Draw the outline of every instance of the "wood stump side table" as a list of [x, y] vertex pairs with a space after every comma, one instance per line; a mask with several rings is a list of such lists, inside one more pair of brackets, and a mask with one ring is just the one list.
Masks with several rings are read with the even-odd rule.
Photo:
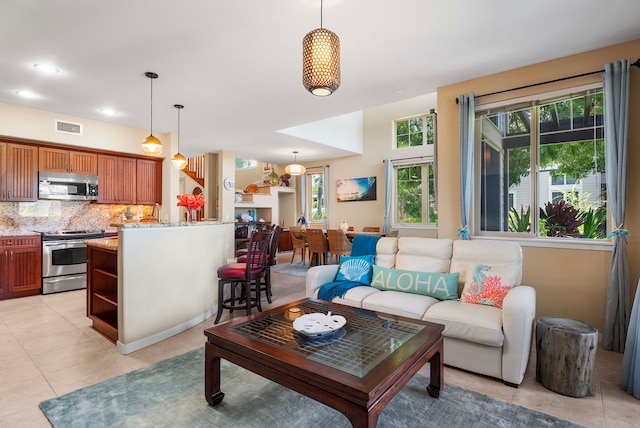
[[561, 394], [573, 397], [582, 397], [594, 395], [594, 382], [593, 375], [598, 335], [597, 329], [581, 321], [557, 317], [542, 317], [536, 323], [536, 380], [548, 389]]

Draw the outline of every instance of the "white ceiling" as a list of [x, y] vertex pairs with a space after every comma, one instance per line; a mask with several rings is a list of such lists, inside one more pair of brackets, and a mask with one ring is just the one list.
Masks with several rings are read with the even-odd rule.
[[[640, 38], [640, 0], [395, 0], [325, 0], [323, 26], [339, 34], [341, 45], [341, 86], [332, 96], [321, 98], [306, 92], [301, 83], [301, 60], [302, 38], [309, 31], [320, 26], [320, 0], [120, 0], [98, 1], [76, 0], [0, 0], [0, 101], [145, 129], [150, 125], [150, 84], [144, 73], [150, 71], [160, 74], [154, 82], [153, 132], [177, 132], [177, 113], [172, 104], [184, 104], [181, 114], [181, 152], [187, 156], [221, 150], [235, 150], [238, 156], [276, 163], [290, 162], [294, 150], [299, 151], [298, 160], [307, 161], [353, 154], [338, 147], [317, 143], [277, 131], [434, 92], [439, 86]], [[48, 77], [33, 70], [34, 63], [54, 63], [61, 71]], [[15, 91], [28, 88], [40, 98], [22, 100]], [[118, 116], [106, 117], [98, 111], [106, 106], [118, 110]]]

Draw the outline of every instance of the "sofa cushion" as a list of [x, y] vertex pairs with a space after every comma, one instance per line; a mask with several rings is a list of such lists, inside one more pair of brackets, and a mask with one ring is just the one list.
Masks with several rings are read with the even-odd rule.
[[338, 281], [345, 281], [358, 282], [364, 285], [369, 285], [372, 277], [372, 268], [374, 261], [374, 255], [368, 255], [364, 256], [340, 256], [340, 265], [337, 272], [335, 280]]
[[364, 299], [373, 294], [380, 293], [381, 291], [375, 288], [368, 286], [364, 286], [355, 287], [348, 290], [343, 297], [336, 297], [331, 300], [335, 303], [343, 304], [355, 307], [362, 308], [362, 303]]
[[522, 251], [520, 245], [515, 242], [478, 240], [456, 240], [453, 244], [453, 252], [451, 261], [450, 272], [460, 272], [459, 282], [463, 284], [473, 275], [472, 269], [478, 264], [488, 264], [494, 267], [501, 267], [511, 269], [516, 278], [516, 285], [520, 284], [522, 273]]
[[426, 310], [431, 306], [441, 301], [430, 296], [416, 295], [410, 295], [404, 292], [390, 291], [380, 291], [380, 292], [366, 296], [362, 302], [362, 308], [364, 309], [382, 312], [395, 315], [418, 319], [422, 319]]
[[502, 310], [494, 307], [467, 303], [459, 301], [449, 300], [442, 301], [430, 307], [422, 319], [432, 322], [443, 324], [445, 328], [442, 334], [445, 337], [450, 337], [489, 346], [499, 347], [503, 347], [504, 337], [502, 326]]
[[375, 264], [381, 266], [389, 268], [393, 268], [395, 265], [396, 254], [398, 249], [397, 244], [399, 238], [391, 237], [384, 237], [377, 241], [376, 248], [376, 253]]
[[424, 272], [395, 269], [391, 269], [374, 265], [372, 278], [370, 286], [382, 290], [389, 290], [430, 296], [442, 300], [457, 299], [458, 281], [458, 273], [449, 274], [443, 273]]
[[400, 237], [398, 240], [398, 251], [396, 256], [395, 265], [395, 269], [409, 270], [427, 272], [434, 272], [449, 273], [450, 261], [452, 255], [453, 241], [449, 239], [421, 238], [414, 237]]
[[473, 267], [471, 276], [465, 283], [460, 299], [462, 302], [487, 305], [502, 308], [502, 304], [505, 296], [514, 285], [517, 280], [513, 269], [502, 267], [495, 267], [485, 264], [478, 264]]

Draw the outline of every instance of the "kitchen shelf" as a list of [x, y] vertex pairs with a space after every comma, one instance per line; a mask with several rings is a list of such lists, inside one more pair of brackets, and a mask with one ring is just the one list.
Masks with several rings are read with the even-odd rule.
[[93, 328], [114, 342], [118, 340], [118, 282], [117, 259], [117, 251], [96, 246], [90, 244], [87, 248], [88, 259], [87, 264], [87, 315], [93, 322]]

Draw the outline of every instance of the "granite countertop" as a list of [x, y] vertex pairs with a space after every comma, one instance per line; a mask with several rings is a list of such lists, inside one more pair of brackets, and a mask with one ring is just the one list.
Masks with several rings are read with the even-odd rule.
[[118, 241], [117, 237], [108, 237], [106, 238], [101, 238], [84, 240], [83, 243], [87, 244], [87, 246], [93, 246], [106, 249], [111, 250], [117, 251], [118, 247]]
[[42, 235], [38, 232], [30, 232], [10, 231], [0, 231], [0, 237], [17, 236], [39, 236]]

